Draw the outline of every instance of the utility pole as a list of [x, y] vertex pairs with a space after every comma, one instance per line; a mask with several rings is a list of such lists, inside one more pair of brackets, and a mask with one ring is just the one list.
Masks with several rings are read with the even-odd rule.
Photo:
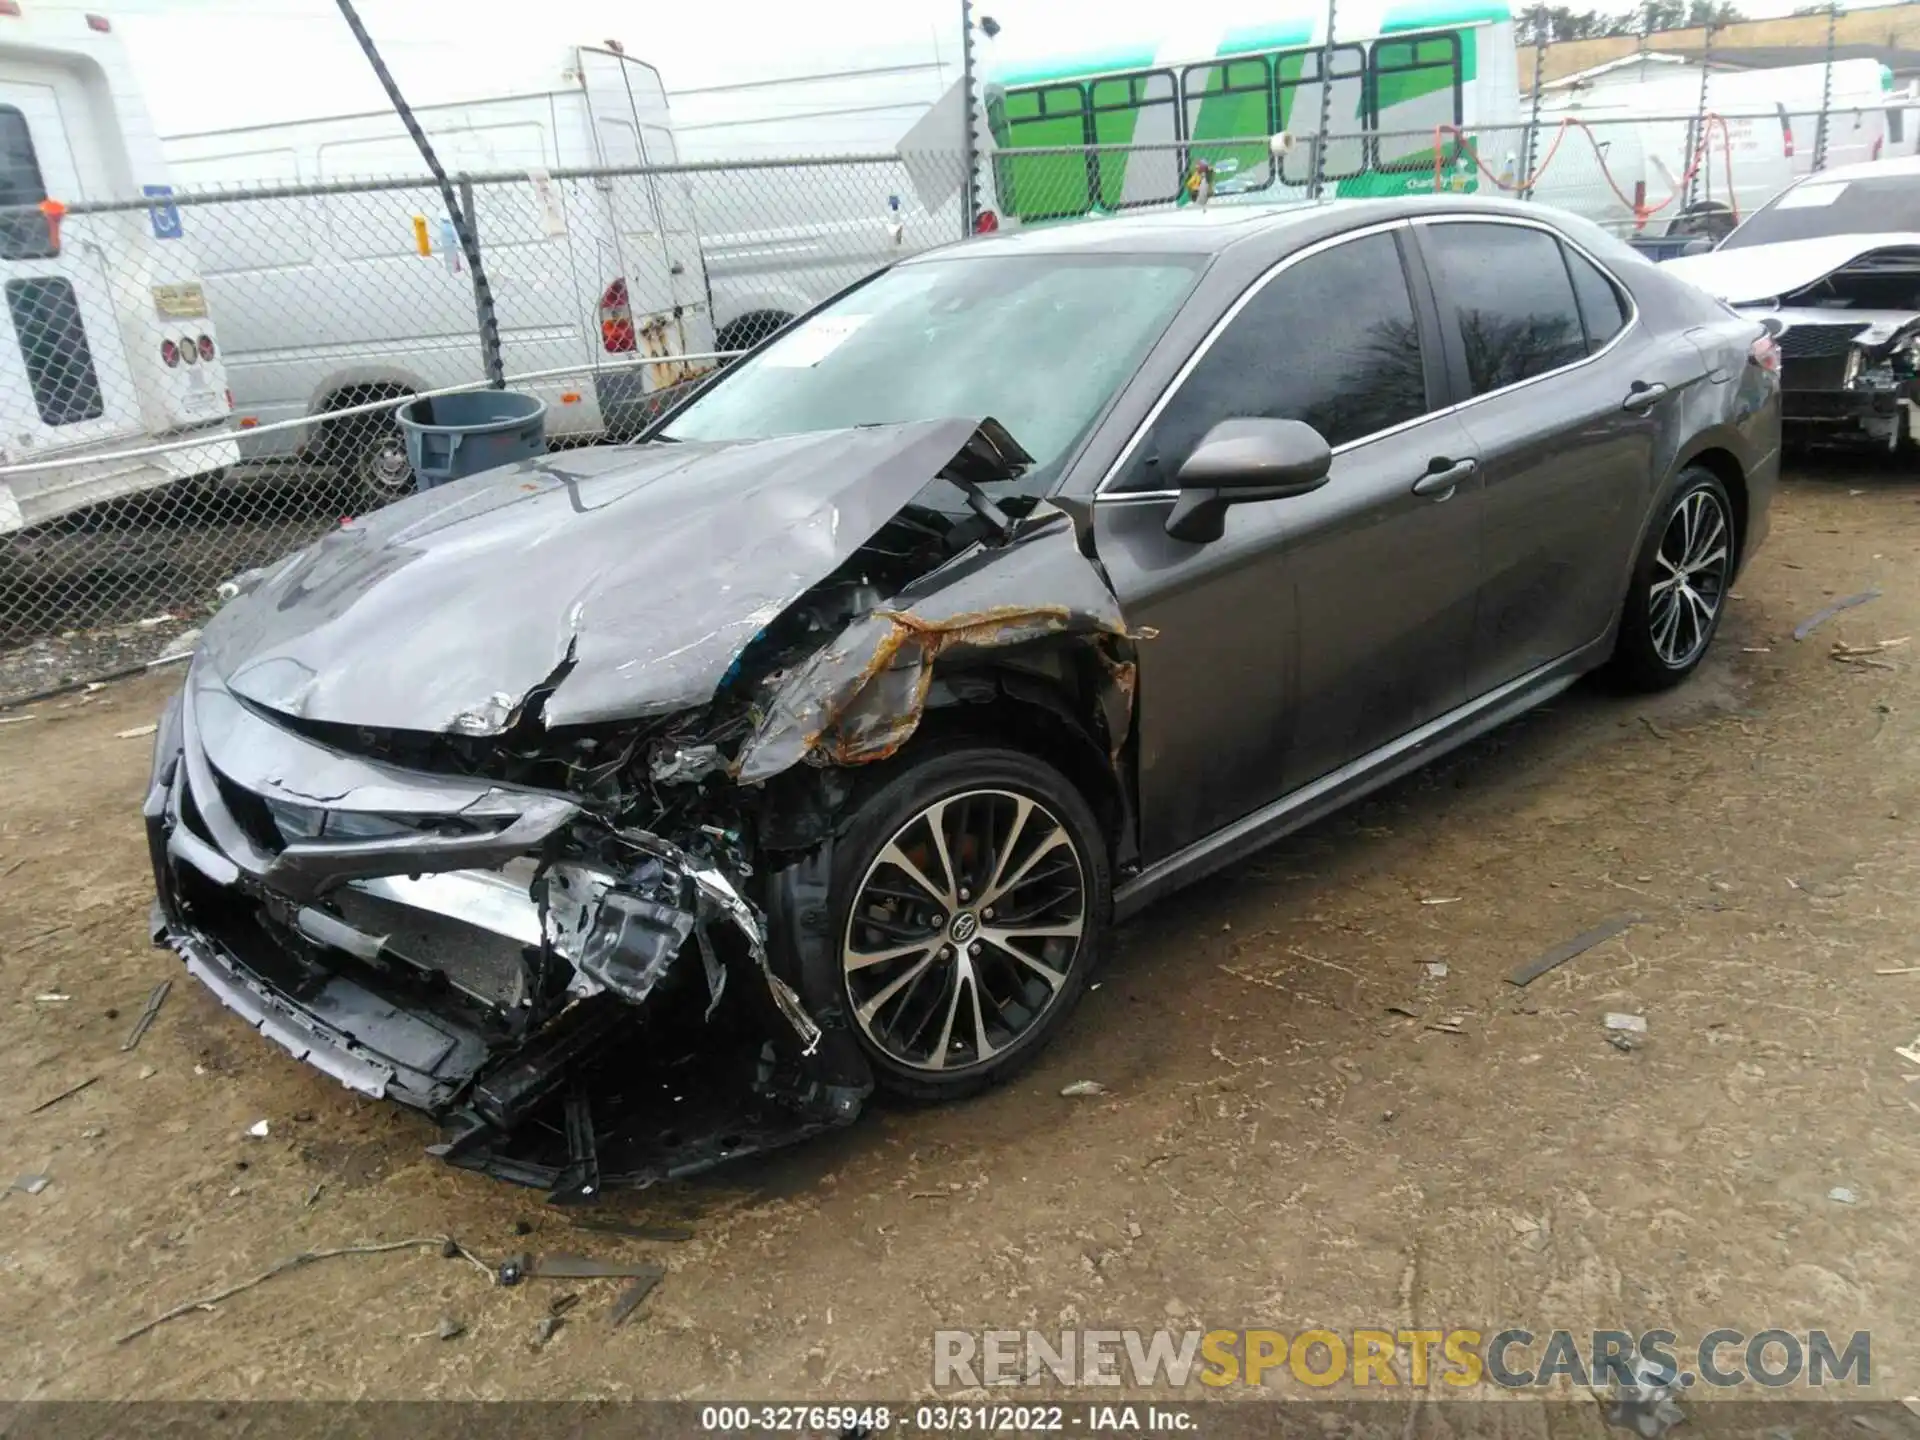
[[338, 7], [376, 74], [394, 108], [420, 152], [439, 189], [471, 273], [484, 363], [491, 387], [505, 389], [504, 368], [496, 313], [471, 215], [464, 210], [430, 142], [404, 98], [350, 0], [337, 0]]

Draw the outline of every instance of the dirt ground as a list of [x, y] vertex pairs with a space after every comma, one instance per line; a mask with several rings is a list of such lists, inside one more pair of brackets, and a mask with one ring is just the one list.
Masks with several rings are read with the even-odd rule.
[[[1920, 485], [1889, 471], [1847, 467], [1791, 480], [1707, 666], [1686, 688], [1648, 704], [1589, 687], [1172, 901], [1126, 931], [1101, 984], [1039, 1065], [984, 1099], [941, 1110], [884, 1109], [829, 1139], [692, 1182], [614, 1200], [623, 1215], [692, 1229], [684, 1244], [623, 1240], [573, 1229], [537, 1195], [441, 1166], [423, 1122], [345, 1091], [255, 1036], [145, 941], [150, 881], [137, 813], [151, 742], [138, 735], [177, 678], [163, 673], [38, 706], [0, 733], [0, 1184], [31, 1171], [51, 1183], [0, 1202], [0, 1393], [9, 1398], [911, 1397], [929, 1392], [936, 1327], [1441, 1326], [1872, 1331], [1875, 1394], [1920, 1392], [1920, 1083], [1894, 1052], [1920, 1034], [1920, 969], [1920, 921]], [[448, 1233], [491, 1262], [518, 1248], [663, 1260], [670, 1273], [626, 1326], [608, 1327], [615, 1280], [497, 1288], [475, 1267], [426, 1247], [317, 1263], [117, 1345], [140, 1322], [303, 1250]], [[1641, 922], [1520, 991], [1505, 976], [1556, 943], [1623, 913]], [[138, 1050], [119, 1049], [152, 986], [172, 976], [174, 991]], [[1883, 590], [1796, 644], [1792, 628], [1838, 596]], [[563, 1288], [582, 1298], [552, 1342], [533, 1348], [535, 1325]], [[1649, 1031], [1628, 1054], [1607, 1043], [1606, 1012], [1644, 1014]], [[1850, 662], [1832, 647], [1915, 640]], [[1083, 1078], [1109, 1087], [1094, 1099], [1060, 1094]], [[451, 1342], [433, 1334], [448, 1315], [468, 1328]]]

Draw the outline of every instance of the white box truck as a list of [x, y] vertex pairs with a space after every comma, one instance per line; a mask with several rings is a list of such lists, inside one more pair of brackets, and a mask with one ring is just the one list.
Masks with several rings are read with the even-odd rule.
[[[353, 189], [353, 181], [425, 175], [424, 163], [395, 112], [383, 111], [170, 137], [163, 143], [176, 176], [192, 191], [298, 186], [316, 193], [198, 205], [208, 295], [222, 321], [244, 452], [251, 459], [299, 455], [350, 470], [365, 500], [374, 503], [411, 491], [413, 480], [400, 434], [388, 412], [328, 422], [330, 411], [474, 381], [484, 375], [472, 287], [430, 179], [390, 188]], [[550, 440], [586, 439], [625, 432], [644, 414], [651, 394], [701, 369], [672, 356], [710, 354], [716, 347], [690, 186], [684, 175], [622, 175], [588, 181], [552, 182], [547, 203], [527, 180], [470, 187], [482, 258], [495, 298], [506, 375], [566, 372], [513, 385], [547, 401]], [[652, 67], [611, 48], [584, 46], [569, 50], [567, 67], [552, 90], [419, 108], [415, 112], [448, 175], [672, 165], [679, 158], [660, 79]], [[316, 423], [264, 431], [273, 422], [311, 419]], [[416, 222], [424, 222], [430, 254], [422, 255]]]
[[[108, 17], [31, 8], [31, 0], [0, 0], [0, 315], [0, 535], [15, 532], [93, 504], [227, 467], [237, 456], [228, 431], [230, 393], [189, 224], [170, 202], [167, 170], [140, 92]], [[152, 204], [103, 213], [63, 214], [64, 208], [143, 196]], [[180, 438], [201, 441], [186, 448], [123, 456]]]

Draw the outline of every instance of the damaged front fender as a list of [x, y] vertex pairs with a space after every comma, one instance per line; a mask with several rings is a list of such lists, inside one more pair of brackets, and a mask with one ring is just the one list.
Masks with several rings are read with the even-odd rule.
[[896, 753], [915, 733], [924, 715], [937, 664], [1054, 639], [1086, 646], [1099, 658], [1101, 716], [1111, 757], [1117, 761], [1131, 722], [1135, 670], [1134, 649], [1117, 601], [1093, 563], [1081, 552], [1066, 514], [1043, 505], [1004, 547], [977, 546], [896, 597], [896, 603], [864, 615], [785, 677], [766, 700], [761, 720], [737, 756], [733, 774], [742, 784], [767, 780], [800, 763], [855, 765], [880, 761]]

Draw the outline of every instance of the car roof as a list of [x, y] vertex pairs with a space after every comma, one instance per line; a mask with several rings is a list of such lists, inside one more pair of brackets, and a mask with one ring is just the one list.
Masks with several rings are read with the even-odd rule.
[[1083, 218], [977, 237], [927, 251], [901, 263], [911, 264], [963, 254], [970, 257], [1081, 253], [1092, 254], [1156, 253], [1218, 255], [1247, 244], [1264, 249], [1287, 248], [1289, 238], [1305, 243], [1364, 224], [1435, 213], [1507, 215], [1550, 220], [1557, 217], [1538, 206], [1468, 195], [1408, 196], [1399, 198], [1246, 203], [1227, 198], [1210, 204], [1121, 215]]
[[1820, 171], [1804, 178], [1801, 183], [1816, 185], [1825, 182], [1848, 181], [1881, 178], [1920, 178], [1920, 155], [1861, 162]]

